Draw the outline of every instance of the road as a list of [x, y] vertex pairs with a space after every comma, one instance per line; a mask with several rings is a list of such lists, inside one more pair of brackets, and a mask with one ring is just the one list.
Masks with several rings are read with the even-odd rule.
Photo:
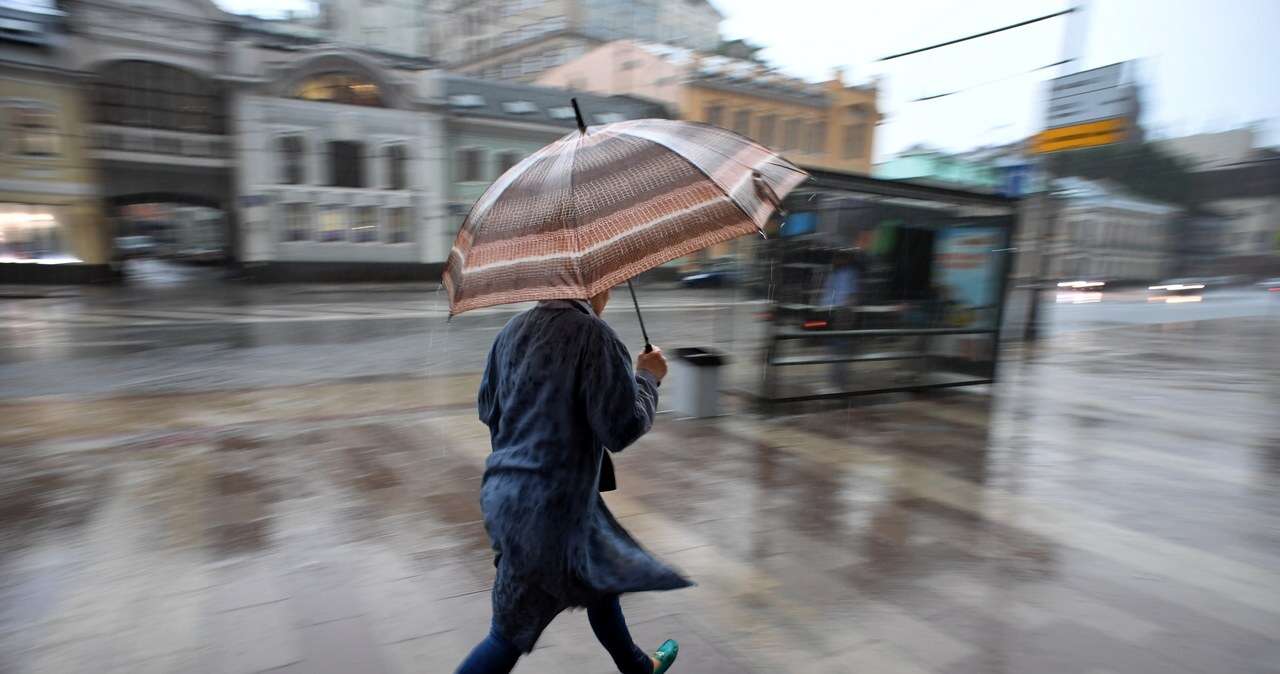
[[[478, 372], [492, 337], [521, 306], [475, 311], [447, 321], [447, 300], [440, 291], [427, 285], [340, 286], [249, 286], [230, 284], [162, 265], [150, 269], [139, 286], [9, 291], [10, 298], [26, 293], [26, 299], [0, 300], [0, 397], [59, 394], [145, 393], [290, 385], [355, 377], [434, 376]], [[682, 290], [642, 288], [639, 295], [652, 341], [664, 347], [711, 346], [737, 354], [736, 367], [747, 370], [757, 361], [765, 327], [758, 317], [766, 305], [741, 298], [734, 290]], [[1280, 295], [1248, 289], [1206, 293], [1201, 301], [1176, 304], [1152, 303], [1143, 292], [1108, 293], [1098, 302], [1070, 303], [1081, 298], [1068, 294], [1048, 311], [1049, 332], [1072, 332], [1124, 326], [1255, 316], [1280, 316]], [[644, 343], [627, 294], [619, 291], [606, 316], [626, 342], [638, 348]]]
[[[698, 581], [692, 590], [626, 596], [623, 603], [639, 643], [650, 647], [669, 635], [682, 641], [677, 673], [1045, 674], [1274, 672], [1280, 645], [1280, 431], [1274, 411], [1280, 378], [1273, 299], [1229, 291], [1192, 303], [1150, 307], [1142, 295], [1116, 294], [1096, 304], [1054, 305], [1048, 337], [1034, 350], [1010, 346], [995, 386], [874, 404], [796, 406], [776, 418], [752, 414], [730, 402], [729, 417], [693, 420], [661, 415], [651, 433], [617, 457], [619, 489], [603, 497], [619, 522], [650, 549]], [[480, 312], [447, 322], [434, 292], [413, 287], [252, 287], [203, 282], [199, 274], [141, 288], [0, 289], [0, 487], [0, 673], [418, 674], [449, 671], [488, 629], [492, 557], [476, 500], [489, 438], [473, 412], [479, 358], [511, 310]], [[748, 351], [756, 305], [735, 303], [730, 293], [642, 290], [654, 339], [669, 346], [716, 342]], [[603, 674], [614, 670], [579, 612], [553, 622], [520, 674]], [[624, 296], [609, 315], [633, 345], [639, 338]]]

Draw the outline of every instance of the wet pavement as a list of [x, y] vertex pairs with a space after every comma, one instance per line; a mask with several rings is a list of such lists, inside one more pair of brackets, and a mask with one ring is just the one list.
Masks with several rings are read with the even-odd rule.
[[[651, 434], [618, 457], [619, 490], [606, 497], [624, 527], [700, 583], [693, 590], [626, 597], [623, 605], [645, 645], [675, 635], [683, 644], [676, 672], [1096, 674], [1280, 671], [1280, 423], [1273, 411], [1280, 394], [1279, 321], [1263, 316], [1061, 332], [1037, 349], [1007, 349], [998, 385], [940, 395], [811, 407], [768, 419], [741, 411], [715, 420], [681, 420], [664, 413]], [[488, 436], [471, 411], [477, 376], [464, 352], [484, 349], [493, 331], [353, 317], [329, 322], [368, 332], [325, 341], [314, 320], [287, 339], [274, 332], [298, 320], [193, 326], [58, 327], [54, 319], [7, 325], [6, 346], [33, 346], [0, 366], [0, 672], [448, 672], [486, 629], [492, 564], [476, 501]], [[610, 663], [579, 612], [558, 618], [519, 673], [610, 672]], [[673, 293], [667, 304], [692, 303], [656, 322], [686, 339], [714, 339], [712, 318], [695, 300]], [[274, 344], [235, 350], [218, 341], [238, 326], [269, 326]], [[67, 358], [34, 348], [45, 340], [70, 344]], [[77, 346], [81, 341], [154, 341], [152, 345]], [[507, 315], [474, 316], [475, 328], [500, 324]], [[348, 299], [311, 301], [321, 313]], [[445, 362], [425, 357], [447, 343]], [[110, 313], [94, 307], [67, 316]]]

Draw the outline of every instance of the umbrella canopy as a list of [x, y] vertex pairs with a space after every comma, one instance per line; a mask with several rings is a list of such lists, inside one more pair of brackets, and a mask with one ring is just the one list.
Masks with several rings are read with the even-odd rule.
[[761, 230], [777, 210], [781, 200], [808, 175], [771, 151], [735, 133], [705, 124], [649, 119], [589, 127], [574, 132], [532, 154], [502, 175], [478, 200], [464, 222], [445, 265], [443, 281], [449, 297], [451, 314], [491, 305], [547, 299], [588, 298], [659, 265], [735, 237]]

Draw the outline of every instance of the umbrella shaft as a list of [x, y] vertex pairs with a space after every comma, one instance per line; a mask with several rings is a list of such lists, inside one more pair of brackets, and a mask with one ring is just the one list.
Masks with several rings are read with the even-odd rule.
[[627, 283], [632, 299], [644, 340], [646, 353], [651, 352], [653, 348], [648, 337], [647, 333], [632, 281], [628, 278]]

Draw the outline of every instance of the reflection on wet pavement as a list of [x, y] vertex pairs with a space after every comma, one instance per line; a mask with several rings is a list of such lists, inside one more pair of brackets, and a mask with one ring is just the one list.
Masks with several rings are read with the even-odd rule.
[[[1009, 351], [995, 389], [873, 404], [821, 406], [770, 420], [743, 413], [710, 421], [659, 420], [653, 433], [618, 458], [620, 489], [606, 497], [621, 522], [639, 539], [699, 581], [693, 590], [625, 598], [626, 610], [644, 644], [671, 635], [682, 639], [681, 672], [941, 673], [1270, 672], [1280, 663], [1280, 428], [1272, 409], [1280, 389], [1274, 323], [1246, 319], [1071, 333], [1034, 352]], [[373, 377], [269, 388], [105, 397], [29, 397], [0, 402], [0, 672], [446, 672], [487, 629], [492, 564], [476, 501], [488, 436], [473, 414], [474, 374], [435, 377]], [[582, 615], [570, 613], [557, 620], [520, 672], [611, 672]]]

